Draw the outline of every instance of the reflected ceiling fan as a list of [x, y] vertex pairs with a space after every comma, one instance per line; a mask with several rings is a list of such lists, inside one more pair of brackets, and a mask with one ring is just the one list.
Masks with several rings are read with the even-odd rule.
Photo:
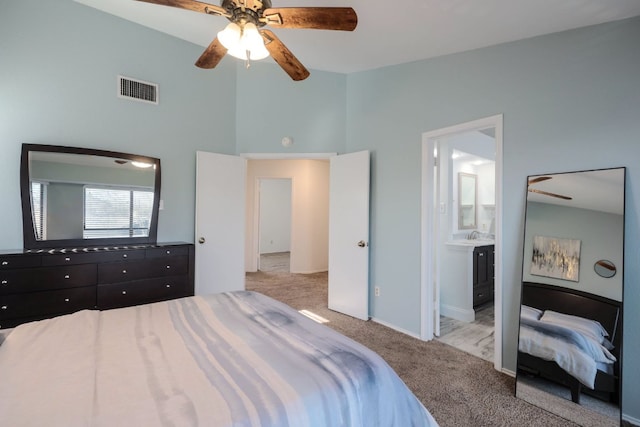
[[271, 0], [222, 0], [221, 7], [195, 0], [136, 0], [144, 2], [190, 10], [208, 14], [226, 17], [230, 22], [224, 30], [219, 33], [196, 62], [196, 66], [207, 69], [214, 68], [227, 53], [233, 56], [246, 61], [263, 59], [270, 55], [294, 81], [305, 80], [310, 73], [272, 31], [262, 28], [267, 25], [275, 28], [316, 29], [352, 31], [357, 27], [357, 15], [351, 7], [303, 7], [271, 8]]
[[572, 197], [567, 196], [549, 192], [537, 189], [530, 187], [534, 184], [552, 179], [552, 176], [541, 176], [536, 178], [530, 179], [528, 181], [528, 191], [531, 192], [543, 195], [557, 198], [565, 200], [572, 200]]

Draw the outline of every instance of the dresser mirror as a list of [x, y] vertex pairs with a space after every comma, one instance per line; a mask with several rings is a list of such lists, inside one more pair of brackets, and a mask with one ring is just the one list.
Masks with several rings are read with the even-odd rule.
[[120, 246], [156, 243], [161, 176], [159, 159], [146, 156], [91, 149], [49, 145], [23, 144], [21, 160], [21, 189], [24, 245], [25, 249], [57, 248], [68, 248], [82, 246]]
[[526, 206], [516, 389], [516, 396], [581, 425], [621, 425], [622, 338], [625, 178], [625, 168], [616, 168], [533, 176], [528, 177]]

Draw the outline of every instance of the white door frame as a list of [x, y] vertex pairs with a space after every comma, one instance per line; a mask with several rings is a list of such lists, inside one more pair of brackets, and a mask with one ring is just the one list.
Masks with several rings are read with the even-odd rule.
[[434, 315], [435, 305], [434, 301], [435, 285], [435, 275], [432, 261], [437, 254], [434, 227], [436, 223], [434, 200], [434, 189], [433, 180], [435, 164], [434, 149], [437, 139], [454, 134], [475, 131], [491, 127], [495, 127], [496, 155], [495, 164], [496, 186], [495, 201], [496, 205], [495, 222], [495, 301], [494, 366], [496, 370], [502, 371], [502, 331], [502, 298], [503, 292], [502, 275], [502, 213], [503, 207], [502, 198], [503, 176], [503, 116], [499, 114], [481, 119], [423, 133], [422, 138], [422, 219], [421, 242], [422, 251], [421, 268], [421, 338], [428, 341], [434, 338]]
[[[241, 153], [239, 156], [248, 160], [327, 160], [338, 154], [335, 152], [327, 152], [325, 153]], [[259, 216], [257, 200], [259, 196], [257, 190], [254, 195], [254, 210], [252, 214], [253, 237], [251, 243], [251, 264], [246, 267], [248, 271], [257, 271], [259, 264], [258, 260], [260, 255], [258, 226], [259, 228]], [[293, 190], [293, 181], [292, 183], [292, 192]]]

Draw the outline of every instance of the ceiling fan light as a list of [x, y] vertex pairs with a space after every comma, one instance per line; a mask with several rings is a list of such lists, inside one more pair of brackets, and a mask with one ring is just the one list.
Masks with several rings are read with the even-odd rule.
[[218, 39], [222, 45], [230, 51], [238, 48], [241, 42], [242, 29], [237, 24], [232, 22], [227, 25], [224, 30], [218, 32]]

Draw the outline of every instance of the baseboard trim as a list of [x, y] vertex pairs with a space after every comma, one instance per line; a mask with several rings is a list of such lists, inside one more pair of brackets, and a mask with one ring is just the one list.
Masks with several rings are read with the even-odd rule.
[[505, 368], [502, 368], [500, 372], [501, 372], [509, 376], [514, 378], [516, 377], [516, 373], [515, 372]]
[[475, 319], [475, 311], [473, 310], [464, 309], [457, 307], [444, 304], [441, 304], [441, 315], [458, 320], [465, 322], [473, 322]]
[[421, 339], [419, 335], [412, 332], [395, 326], [379, 319], [373, 318], [372, 316], [371, 321], [372, 321], [399, 332], [417, 339]]
[[326, 268], [322, 269], [321, 267], [321, 269], [305, 271], [290, 271], [290, 273], [295, 274], [311, 274], [327, 272], [328, 271]]
[[[626, 427], [640, 426], [640, 419], [632, 417], [628, 415], [622, 413], [622, 417], [623, 425]], [[628, 425], [623, 423], [629, 423]]]

